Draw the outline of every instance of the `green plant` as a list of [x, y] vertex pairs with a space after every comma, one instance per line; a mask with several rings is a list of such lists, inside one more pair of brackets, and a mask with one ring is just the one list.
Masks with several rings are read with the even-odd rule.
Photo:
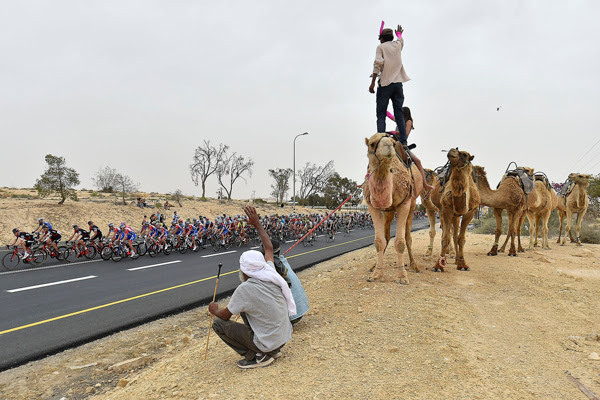
[[200, 197], [199, 200], [203, 202], [209, 201], [208, 200], [207, 198], [203, 196], [204, 197]]
[[90, 197], [97, 197], [99, 196], [98, 192], [93, 191], [90, 193]]
[[260, 198], [257, 198], [253, 201], [257, 204], [267, 204], [267, 201], [264, 200]]
[[596, 224], [592, 222], [584, 222], [581, 229], [580, 234], [580, 240], [584, 243], [596, 244], [600, 244], [600, 227]]
[[162, 208], [163, 205], [161, 204], [163, 203], [157, 202], [155, 204], [156, 209], [157, 208]]

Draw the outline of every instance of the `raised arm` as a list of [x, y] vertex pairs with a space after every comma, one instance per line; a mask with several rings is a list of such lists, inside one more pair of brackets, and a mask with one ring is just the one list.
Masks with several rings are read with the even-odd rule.
[[273, 246], [269, 237], [261, 223], [256, 212], [255, 208], [250, 206], [245, 206], [244, 211], [248, 217], [250, 224], [255, 227], [261, 239], [265, 253], [265, 261], [274, 261]]

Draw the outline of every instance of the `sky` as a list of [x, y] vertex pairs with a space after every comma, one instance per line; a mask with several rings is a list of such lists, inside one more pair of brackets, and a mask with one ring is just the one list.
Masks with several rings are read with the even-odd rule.
[[[293, 168], [293, 137], [307, 131], [296, 143], [296, 170], [308, 162], [322, 165], [333, 159], [337, 173], [362, 183], [367, 165], [365, 139], [376, 132], [375, 96], [368, 91], [380, 24], [404, 26], [403, 63], [411, 80], [404, 85], [405, 105], [411, 107], [415, 128], [410, 137], [425, 168], [433, 168], [446, 163], [445, 148], [458, 147], [475, 155], [474, 163], [485, 167], [492, 186], [497, 182], [511, 161], [545, 172], [552, 181], [563, 182], [570, 172], [600, 173], [600, 45], [599, 2], [594, 0], [553, 1], [514, 0], [398, 1], [306, 1], [298, 2], [250, 1], [105, 0], [96, 2], [68, 1], [0, 1], [0, 136], [5, 147], [0, 160], [0, 186], [31, 188], [45, 169], [44, 155], [64, 156], [68, 165], [80, 173], [81, 188], [94, 189], [91, 179], [99, 168], [109, 166], [131, 177], [146, 192], [172, 192], [180, 188], [186, 195], [201, 195], [201, 188], [193, 184], [188, 170], [196, 147], [205, 140], [224, 145], [255, 162], [253, 176], [234, 185], [233, 198], [270, 197], [269, 168]], [[218, 186], [214, 176], [207, 181], [207, 196], [215, 198]]]

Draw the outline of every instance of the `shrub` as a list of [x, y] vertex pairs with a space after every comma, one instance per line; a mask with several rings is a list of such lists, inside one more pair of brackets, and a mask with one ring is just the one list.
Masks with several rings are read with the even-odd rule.
[[267, 201], [264, 200], [260, 198], [257, 198], [253, 201], [257, 204], [267, 204]]
[[[479, 220], [474, 219], [473, 222], [475, 228], [473, 232], [481, 234], [494, 234], [496, 229], [496, 222], [493, 211], [491, 208], [488, 213]], [[507, 234], [508, 230], [508, 217], [506, 213], [507, 212], [503, 212], [502, 219], [502, 232]]]
[[207, 198], [203, 196], [204, 197], [200, 197], [199, 200], [203, 202], [209, 201], [208, 200]]
[[161, 204], [163, 203], [157, 202], [155, 204], [156, 209], [157, 208], [162, 208], [163, 205]]
[[98, 197], [99, 195], [97, 192], [93, 191], [90, 193], [90, 197]]
[[[587, 222], [583, 222], [580, 233], [580, 240], [584, 243], [596, 244], [600, 244], [600, 229], [596, 224]], [[573, 227], [572, 230], [573, 232]]]

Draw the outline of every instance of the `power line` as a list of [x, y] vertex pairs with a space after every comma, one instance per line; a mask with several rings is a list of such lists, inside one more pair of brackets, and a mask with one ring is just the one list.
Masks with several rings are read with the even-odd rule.
[[600, 152], [597, 154], [587, 162], [579, 169], [584, 170], [585, 170], [585, 167], [591, 163], [593, 161], [600, 156]]
[[599, 142], [600, 144], [600, 138], [592, 147], [588, 149], [588, 150], [583, 156], [579, 157], [573, 165], [572, 168], [574, 170], [575, 165], [581, 161]]
[[599, 165], [600, 165], [600, 161], [598, 161], [598, 162], [588, 169], [588, 173], [589, 172], [591, 173], [593, 169], [594, 168]]

